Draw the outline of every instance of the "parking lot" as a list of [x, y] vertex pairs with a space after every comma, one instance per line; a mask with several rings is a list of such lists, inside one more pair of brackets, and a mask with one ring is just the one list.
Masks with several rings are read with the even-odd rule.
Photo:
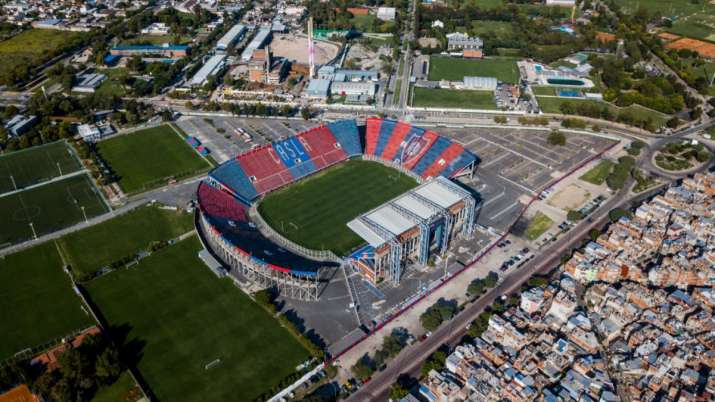
[[189, 135], [194, 136], [200, 140], [202, 144], [210, 150], [212, 156], [219, 164], [234, 157], [238, 154], [249, 150], [253, 147], [262, 145], [278, 139], [284, 138], [317, 125], [312, 122], [296, 119], [241, 118], [211, 116], [213, 117], [183, 117], [176, 124]]

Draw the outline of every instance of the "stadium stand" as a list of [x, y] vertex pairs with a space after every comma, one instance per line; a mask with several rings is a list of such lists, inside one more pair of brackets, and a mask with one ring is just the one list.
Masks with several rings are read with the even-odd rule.
[[442, 175], [446, 177], [452, 177], [461, 171], [466, 167], [472, 164], [477, 164], [478, 160], [477, 156], [467, 150], [463, 150], [459, 157], [452, 162], [447, 168], [442, 171]]
[[323, 169], [325, 167], [347, 159], [347, 155], [330, 130], [324, 126], [319, 126], [297, 135], [297, 137], [309, 154], [317, 170]]
[[[402, 124], [398, 130], [397, 128], [395, 133], [386, 146], [381, 156], [384, 160], [395, 161], [396, 159], [401, 162], [401, 150], [403, 149], [403, 145], [407, 143], [409, 139], [415, 136], [422, 136], [424, 130], [417, 127], [411, 127], [403, 123], [399, 123]], [[401, 126], [407, 126], [407, 130], [403, 130]]]
[[455, 143], [451, 143], [443, 153], [423, 172], [421, 176], [426, 179], [440, 175], [446, 167], [447, 167], [464, 152], [464, 148], [459, 144]]
[[285, 166], [287, 166], [294, 179], [297, 179], [303, 177], [316, 171], [316, 167], [311, 160], [310, 156], [299, 139], [294, 136], [281, 141], [274, 141], [272, 144], [273, 148]]
[[439, 158], [439, 156], [451, 145], [451, 141], [444, 137], [438, 137], [436, 141], [429, 148], [419, 160], [415, 166], [411, 170], [415, 173], [421, 176], [428, 167]]
[[197, 194], [198, 201], [204, 212], [213, 217], [217, 217], [230, 220], [236, 222], [247, 222], [248, 218], [246, 206], [240, 203], [237, 199], [205, 182], [200, 182]]
[[368, 118], [366, 121], [365, 146], [365, 154], [370, 155], [375, 155], [375, 151], [377, 146], [378, 139], [381, 131], [381, 126], [384, 120], [377, 118]]
[[400, 156], [402, 165], [405, 169], [412, 170], [422, 157], [440, 137], [439, 135], [429, 130], [426, 130], [423, 135], [410, 138], [400, 151]]
[[375, 149], [372, 155], [380, 157], [386, 145], [390, 140], [395, 130], [398, 125], [398, 122], [391, 120], [383, 120], [383, 121], [380, 127], [380, 130]]
[[[285, 179], [291, 176], [286, 167], [282, 162], [271, 144], [269, 144], [238, 156], [238, 161], [246, 175], [248, 176], [258, 193], [262, 194], [286, 184], [291, 181]], [[288, 173], [288, 175], [282, 175], [282, 173]]]
[[210, 178], [219, 183], [237, 197], [246, 203], [249, 203], [258, 196], [258, 193], [236, 159], [232, 159], [224, 163], [215, 169], [209, 174]]
[[362, 154], [362, 148], [360, 141], [358, 129], [355, 120], [340, 120], [328, 124], [328, 127], [342, 147], [346, 154], [350, 157], [360, 155]]

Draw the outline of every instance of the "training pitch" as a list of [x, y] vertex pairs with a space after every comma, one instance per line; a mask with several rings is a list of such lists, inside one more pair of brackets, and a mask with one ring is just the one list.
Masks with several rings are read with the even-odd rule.
[[0, 330], [0, 362], [27, 348], [37, 348], [51, 342], [57, 342], [74, 331], [81, 330], [94, 324], [93, 319], [83, 311], [80, 298], [73, 292], [69, 277], [62, 271], [62, 263], [53, 241], [41, 245], [0, 259], [0, 311], [2, 311], [2, 330]]
[[57, 240], [64, 255], [71, 267], [76, 279], [83, 280], [91, 278], [99, 269], [149, 248], [151, 242], [171, 240], [193, 229], [193, 215], [180, 210], [176, 211], [153, 206], [145, 205], [100, 224], [64, 236]]
[[326, 170], [285, 188], [269, 194], [260, 202], [258, 208], [261, 215], [271, 227], [289, 239], [308, 248], [322, 250], [330, 250], [339, 255], [343, 255], [362, 243], [362, 239], [346, 226], [347, 222], [393, 198], [417, 186], [417, 182], [412, 178], [396, 170], [376, 162], [357, 160], [351, 160]]
[[0, 194], [19, 189], [80, 170], [82, 167], [80, 162], [64, 141], [59, 141], [50, 144], [34, 147], [0, 156]]
[[101, 155], [109, 164], [119, 179], [118, 184], [125, 193], [137, 193], [166, 185], [172, 178], [178, 180], [192, 176], [211, 167], [209, 163], [200, 156], [167, 124], [124, 135], [120, 135], [98, 143], [98, 148]]
[[518, 82], [519, 73], [515, 58], [492, 58], [479, 60], [471, 59], [464, 59], [440, 56], [431, 56], [430, 61], [429, 72], [428, 77], [430, 81], [448, 80], [453, 81], [462, 81], [464, 76], [494, 77], [501, 82], [510, 83], [514, 84]]
[[33, 238], [33, 230], [38, 237], [85, 220], [101, 214], [108, 210], [101, 196], [87, 175], [82, 174], [71, 177], [8, 195], [0, 196], [0, 245], [19, 242]]
[[135, 364], [153, 394], [161, 401], [224, 401], [235, 400], [250, 401], [269, 390], [281, 380], [295, 371], [295, 367], [308, 358], [308, 352], [275, 319], [238, 289], [227, 279], [219, 279], [196, 257], [201, 245], [196, 237], [191, 237], [143, 260], [134, 267], [113, 272], [88, 282], [86, 286], [92, 298], [114, 331], [115, 340], [123, 338], [125, 357], [131, 364]]

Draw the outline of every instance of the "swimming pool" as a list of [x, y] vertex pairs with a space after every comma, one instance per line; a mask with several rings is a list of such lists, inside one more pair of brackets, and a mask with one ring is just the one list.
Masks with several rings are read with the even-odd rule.
[[560, 85], [579, 86], [583, 86], [586, 84], [582, 81], [577, 79], [554, 78], [548, 78], [550, 79], [547, 79], [548, 84], [555, 85]]

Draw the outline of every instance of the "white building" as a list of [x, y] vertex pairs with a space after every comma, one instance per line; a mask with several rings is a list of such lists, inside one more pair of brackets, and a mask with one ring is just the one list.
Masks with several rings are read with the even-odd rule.
[[211, 57], [192, 78], [189, 83], [190, 86], [202, 86], [206, 84], [210, 76], [215, 76], [222, 70], [225, 65], [226, 55], [218, 54]]
[[396, 9], [393, 7], [379, 7], [376, 15], [378, 19], [385, 21], [394, 21], [395, 19], [396, 13]]
[[545, 4], [548, 6], [573, 7], [574, 7], [576, 2], [576, 0], [546, 0]]
[[231, 46], [241, 38], [247, 29], [245, 25], [241, 24], [236, 24], [223, 36], [218, 40], [216, 44], [215, 49], [219, 51], [224, 51], [228, 50]]
[[17, 114], [6, 123], [5, 127], [11, 136], [18, 136], [26, 132], [36, 124], [38, 120], [36, 116], [28, 116]]
[[532, 314], [537, 311], [542, 307], [544, 300], [544, 293], [543, 289], [539, 287], [536, 287], [522, 293], [521, 298], [520, 308], [528, 314]]
[[170, 32], [170, 28], [165, 23], [155, 22], [140, 31], [142, 34], [155, 35], [161, 36], [162, 35], [168, 35]]
[[334, 81], [330, 88], [331, 95], [346, 96], [365, 96], [370, 98], [374, 97], [376, 90], [376, 85], [371, 82], [344, 82]]
[[91, 124], [83, 124], [76, 127], [79, 136], [86, 142], [93, 142], [110, 135], [115, 132], [111, 125], [98, 126]]
[[260, 28], [249, 44], [245, 48], [241, 55], [241, 59], [244, 63], [250, 61], [255, 50], [262, 48], [266, 43], [270, 41], [271, 36], [272, 32], [270, 27], [264, 27]]
[[473, 90], [492, 91], [496, 90], [498, 84], [498, 80], [494, 77], [465, 76], [462, 82], [462, 89]]
[[90, 74], [81, 74], [76, 76], [76, 84], [72, 88], [72, 92], [94, 93], [97, 88], [108, 78], [105, 74], [92, 73]]

